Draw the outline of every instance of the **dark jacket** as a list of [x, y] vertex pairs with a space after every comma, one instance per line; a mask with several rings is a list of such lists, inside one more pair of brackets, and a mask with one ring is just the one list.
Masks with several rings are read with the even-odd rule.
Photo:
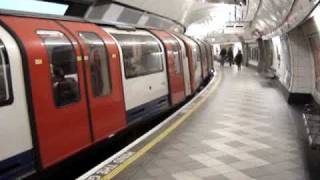
[[220, 55], [221, 57], [225, 57], [227, 53], [226, 49], [224, 48], [220, 51]]
[[243, 55], [241, 53], [237, 53], [236, 57], [235, 58], [235, 62], [238, 66], [239, 65], [241, 64], [243, 59]]
[[232, 61], [234, 57], [232, 49], [229, 49], [227, 53], [229, 60]]

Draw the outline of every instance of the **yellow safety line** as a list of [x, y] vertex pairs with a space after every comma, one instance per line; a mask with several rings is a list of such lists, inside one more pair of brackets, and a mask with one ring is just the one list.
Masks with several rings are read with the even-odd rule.
[[193, 108], [181, 117], [174, 123], [164, 131], [147, 144], [142, 148], [121, 164], [114, 169], [109, 173], [102, 177], [102, 180], [109, 180], [116, 176], [117, 175], [131, 164], [142, 156], [171, 133], [173, 131], [181, 124], [196, 110], [205, 102], [209, 95], [210, 94], [218, 87], [222, 78], [222, 72], [218, 77], [217, 83], [215, 83], [211, 90], [207, 93], [206, 97], [201, 99], [196, 105], [192, 107]]

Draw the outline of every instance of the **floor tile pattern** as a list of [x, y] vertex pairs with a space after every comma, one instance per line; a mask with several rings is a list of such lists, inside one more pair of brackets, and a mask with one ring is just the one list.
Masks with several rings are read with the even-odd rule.
[[213, 93], [205, 103], [185, 122], [173, 133], [144, 156], [114, 178], [121, 180], [232, 180], [307, 180], [308, 176], [304, 169], [304, 165], [298, 141], [294, 120], [289, 111], [289, 107], [281, 95], [272, 85], [270, 81], [259, 76], [252, 69], [245, 69], [241, 72], [225, 67], [223, 81], [217, 92]]

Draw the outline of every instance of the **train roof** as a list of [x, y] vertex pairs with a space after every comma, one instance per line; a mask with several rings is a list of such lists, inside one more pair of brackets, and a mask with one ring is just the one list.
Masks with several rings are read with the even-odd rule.
[[25, 17], [43, 19], [60, 20], [65, 21], [69, 21], [87, 23], [92, 23], [101, 26], [110, 26], [114, 27], [118, 29], [133, 31], [137, 29], [158, 29], [159, 31], [159, 28], [152, 27], [146, 26], [139, 26], [130, 24], [120, 23], [122, 22], [108, 21], [109, 22], [103, 21], [95, 20], [69, 16], [54, 15], [50, 14], [45, 14], [29, 12], [10, 10], [0, 9], [0, 15], [12, 16]]

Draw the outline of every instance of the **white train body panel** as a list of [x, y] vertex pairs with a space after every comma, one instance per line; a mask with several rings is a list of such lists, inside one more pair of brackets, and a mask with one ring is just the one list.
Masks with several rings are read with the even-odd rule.
[[0, 106], [0, 141], [1, 145], [0, 152], [0, 161], [10, 158], [16, 155], [27, 151], [32, 149], [32, 140], [26, 99], [25, 86], [23, 77], [23, 69], [21, 57], [18, 46], [15, 41], [11, 36], [4, 28], [0, 27], [0, 38], [4, 44], [8, 55], [11, 75], [13, 96], [13, 103], [8, 105]]
[[162, 56], [163, 70], [162, 72], [141, 76], [133, 78], [126, 78], [125, 73], [123, 57], [123, 53], [120, 45], [116, 38], [112, 37], [117, 43], [120, 53], [122, 76], [124, 92], [126, 111], [131, 109], [147, 103], [158, 98], [169, 95], [168, 84], [165, 53], [164, 48], [160, 41], [154, 36], [150, 33], [146, 31], [141, 30], [133, 31], [123, 31], [112, 28], [103, 28], [104, 30], [112, 35], [111, 33], [122, 34], [128, 34], [135, 35], [133, 34], [142, 35], [147, 35], [153, 37], [158, 42], [161, 47], [161, 51], [163, 52]]

